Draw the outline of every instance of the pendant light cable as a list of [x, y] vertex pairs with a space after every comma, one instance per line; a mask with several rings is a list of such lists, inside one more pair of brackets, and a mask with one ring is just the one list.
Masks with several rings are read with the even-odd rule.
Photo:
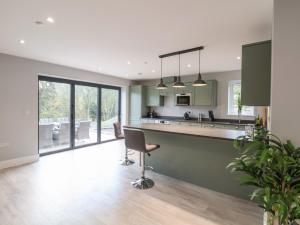
[[197, 80], [195, 80], [193, 84], [192, 85], [192, 86], [199, 87], [206, 86], [207, 84], [203, 79], [202, 81], [201, 71], [200, 73], [201, 63], [201, 51], [199, 48], [199, 62], [198, 67], [199, 65], [199, 71]]
[[162, 57], [161, 59], [161, 80], [162, 78]]
[[181, 60], [180, 56], [180, 52], [179, 55], [179, 75], [178, 76], [180, 81], [180, 68], [181, 70], [180, 66], [181, 62], [180, 58]]
[[201, 51], [199, 49], [199, 74], [200, 72], [200, 60], [201, 56], [200, 58]]
[[160, 82], [157, 86], [157, 89], [167, 89], [167, 87], [163, 82], [163, 78], [162, 73], [163, 75], [162, 68], [162, 57], [161, 60], [161, 75]]

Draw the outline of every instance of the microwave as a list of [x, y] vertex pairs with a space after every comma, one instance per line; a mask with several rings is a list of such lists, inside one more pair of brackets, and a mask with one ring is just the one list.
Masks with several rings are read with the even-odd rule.
[[176, 94], [176, 105], [179, 106], [190, 106], [191, 104], [191, 102], [192, 98], [190, 93], [185, 93], [187, 94]]

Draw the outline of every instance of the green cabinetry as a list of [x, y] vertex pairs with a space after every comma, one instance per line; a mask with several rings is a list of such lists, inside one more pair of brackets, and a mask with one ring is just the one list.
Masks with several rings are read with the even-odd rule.
[[154, 107], [155, 106], [163, 106], [164, 104], [164, 97], [160, 95], [160, 90], [157, 89], [156, 86], [150, 86], [146, 87], [146, 106]]
[[263, 42], [255, 43], [247, 45], [242, 46], [242, 65], [241, 88], [241, 101], [243, 105], [254, 106], [269, 106], [270, 104], [271, 73], [271, 41], [265, 41]]
[[173, 96], [174, 92], [172, 85], [174, 81], [174, 77], [167, 77], [163, 78], [164, 83], [167, 87], [167, 89], [165, 89], [159, 90], [160, 97], [161, 96]]
[[134, 124], [139, 123], [141, 120], [142, 116], [146, 114], [146, 88], [141, 85], [135, 85], [129, 87], [129, 123]]
[[196, 106], [202, 106], [215, 107], [217, 104], [217, 81], [215, 80], [207, 80], [207, 85], [202, 87], [192, 87], [192, 97], [193, 105]]
[[176, 95], [177, 94], [185, 94], [192, 93], [193, 89], [192, 86], [192, 82], [185, 82], [185, 87], [183, 88], [172, 88], [174, 89], [173, 93]]

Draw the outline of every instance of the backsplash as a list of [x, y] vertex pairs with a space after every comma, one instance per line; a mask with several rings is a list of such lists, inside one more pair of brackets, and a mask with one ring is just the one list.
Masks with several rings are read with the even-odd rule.
[[[217, 88], [217, 107], [210, 107], [188, 106], [175, 106], [174, 96], [166, 96], [164, 100], [164, 106], [160, 107], [152, 107], [157, 112], [159, 116], [176, 116], [181, 117], [187, 111], [191, 111], [191, 117], [198, 117], [199, 113], [202, 113], [204, 117], [208, 118], [208, 110], [213, 110], [215, 118], [226, 119], [236, 119], [239, 117], [235, 115], [227, 115], [228, 99], [228, 84], [230, 80], [241, 80], [241, 73], [240, 69], [235, 71], [222, 72], [212, 73], [207, 73], [202, 75], [204, 79], [209, 80], [213, 79], [218, 81]], [[139, 81], [140, 84], [145, 85], [153, 85], [157, 84], [158, 80], [149, 80], [147, 81]], [[196, 74], [191, 76], [183, 76], [182, 79], [184, 81], [191, 81], [196, 79]], [[241, 116], [240, 119], [249, 120], [254, 119], [254, 116]], [[255, 115], [262, 113], [260, 107], [255, 107]]]

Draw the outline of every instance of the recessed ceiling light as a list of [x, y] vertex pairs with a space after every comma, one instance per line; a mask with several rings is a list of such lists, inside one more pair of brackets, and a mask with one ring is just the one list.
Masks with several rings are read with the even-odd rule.
[[190, 68], [191, 66], [191, 64], [187, 64], [187, 67]]
[[46, 21], [50, 23], [54, 23], [55, 22], [53, 18], [52, 17], [48, 17], [47, 16]]
[[25, 40], [22, 39], [18, 42], [21, 44], [25, 44]]
[[127, 61], [127, 64], [130, 65], [132, 63], [129, 61]]
[[155, 70], [153, 68], [152, 73], [155, 73]]
[[239, 56], [237, 56], [237, 60], [241, 60], [241, 57]]
[[102, 68], [100, 67], [98, 67], [98, 71], [102, 71]]

